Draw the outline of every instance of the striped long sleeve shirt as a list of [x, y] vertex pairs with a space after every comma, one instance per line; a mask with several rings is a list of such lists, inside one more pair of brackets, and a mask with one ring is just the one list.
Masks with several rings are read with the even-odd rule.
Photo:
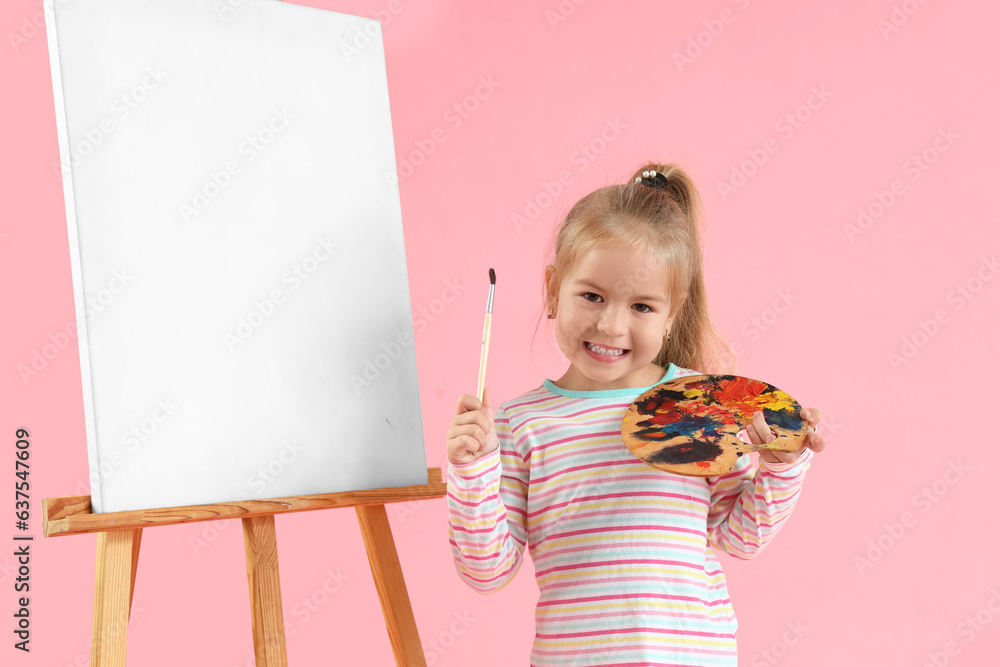
[[[501, 405], [494, 419], [500, 447], [468, 464], [448, 464], [449, 537], [458, 573], [473, 589], [486, 594], [500, 589], [515, 576], [528, 546], [540, 594], [535, 611], [536, 632], [530, 658], [531, 667], [580, 665], [679, 666], [736, 665], [736, 621], [724, 575], [712, 547], [741, 559], [751, 558], [767, 544], [791, 513], [813, 454], [808, 449], [790, 464], [753, 463], [750, 455], [741, 456], [732, 470], [723, 476], [704, 478], [675, 475], [651, 468], [627, 451], [621, 436], [621, 421], [631, 403], [649, 387], [598, 391], [570, 391], [545, 380], [542, 386]], [[697, 372], [670, 365], [660, 382]]]

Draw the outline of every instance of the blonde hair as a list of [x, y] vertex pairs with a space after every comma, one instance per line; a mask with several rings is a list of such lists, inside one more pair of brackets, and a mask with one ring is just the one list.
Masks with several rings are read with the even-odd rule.
[[[550, 300], [558, 294], [561, 281], [571, 270], [578, 258], [594, 247], [610, 245], [626, 245], [644, 250], [661, 263], [667, 270], [672, 308], [683, 302], [671, 328], [669, 341], [664, 343], [654, 362], [666, 368], [670, 363], [705, 373], [734, 373], [736, 360], [732, 348], [710, 319], [704, 282], [700, 233], [703, 217], [700, 197], [689, 175], [677, 165], [648, 163], [637, 170], [626, 184], [603, 187], [581, 198], [571, 209], [557, 231], [554, 250], [552, 286], [549, 290]], [[634, 180], [650, 169], [666, 177], [665, 189], [654, 188]]]

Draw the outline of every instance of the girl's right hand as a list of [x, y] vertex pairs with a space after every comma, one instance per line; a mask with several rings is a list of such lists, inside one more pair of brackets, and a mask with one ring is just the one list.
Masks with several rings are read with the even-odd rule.
[[456, 465], [470, 463], [490, 453], [499, 447], [493, 417], [493, 412], [488, 389], [484, 389], [484, 399], [481, 403], [476, 397], [466, 394], [461, 395], [458, 401], [457, 413], [450, 426], [447, 435], [447, 454], [449, 462]]

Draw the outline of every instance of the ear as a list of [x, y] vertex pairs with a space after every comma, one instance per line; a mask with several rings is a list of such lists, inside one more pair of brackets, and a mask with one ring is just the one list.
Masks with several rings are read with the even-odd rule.
[[558, 293], [555, 285], [554, 284], [554, 277], [555, 269], [554, 265], [549, 265], [545, 267], [546, 300], [545, 301], [547, 311], [556, 310], [558, 299]]

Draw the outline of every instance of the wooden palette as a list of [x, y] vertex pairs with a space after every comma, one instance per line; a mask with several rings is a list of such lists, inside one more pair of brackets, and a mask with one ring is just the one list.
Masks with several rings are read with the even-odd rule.
[[[735, 375], [694, 375], [674, 379], [657, 385], [639, 396], [629, 409], [622, 421], [622, 435], [627, 448], [637, 457], [652, 467], [672, 473], [693, 476], [718, 476], [730, 471], [743, 453], [756, 450], [797, 451], [803, 444], [810, 427], [799, 415], [802, 408], [792, 397], [766, 382]], [[737, 434], [751, 424], [755, 411], [760, 411], [777, 439], [765, 445], [756, 445], [739, 440]]]

